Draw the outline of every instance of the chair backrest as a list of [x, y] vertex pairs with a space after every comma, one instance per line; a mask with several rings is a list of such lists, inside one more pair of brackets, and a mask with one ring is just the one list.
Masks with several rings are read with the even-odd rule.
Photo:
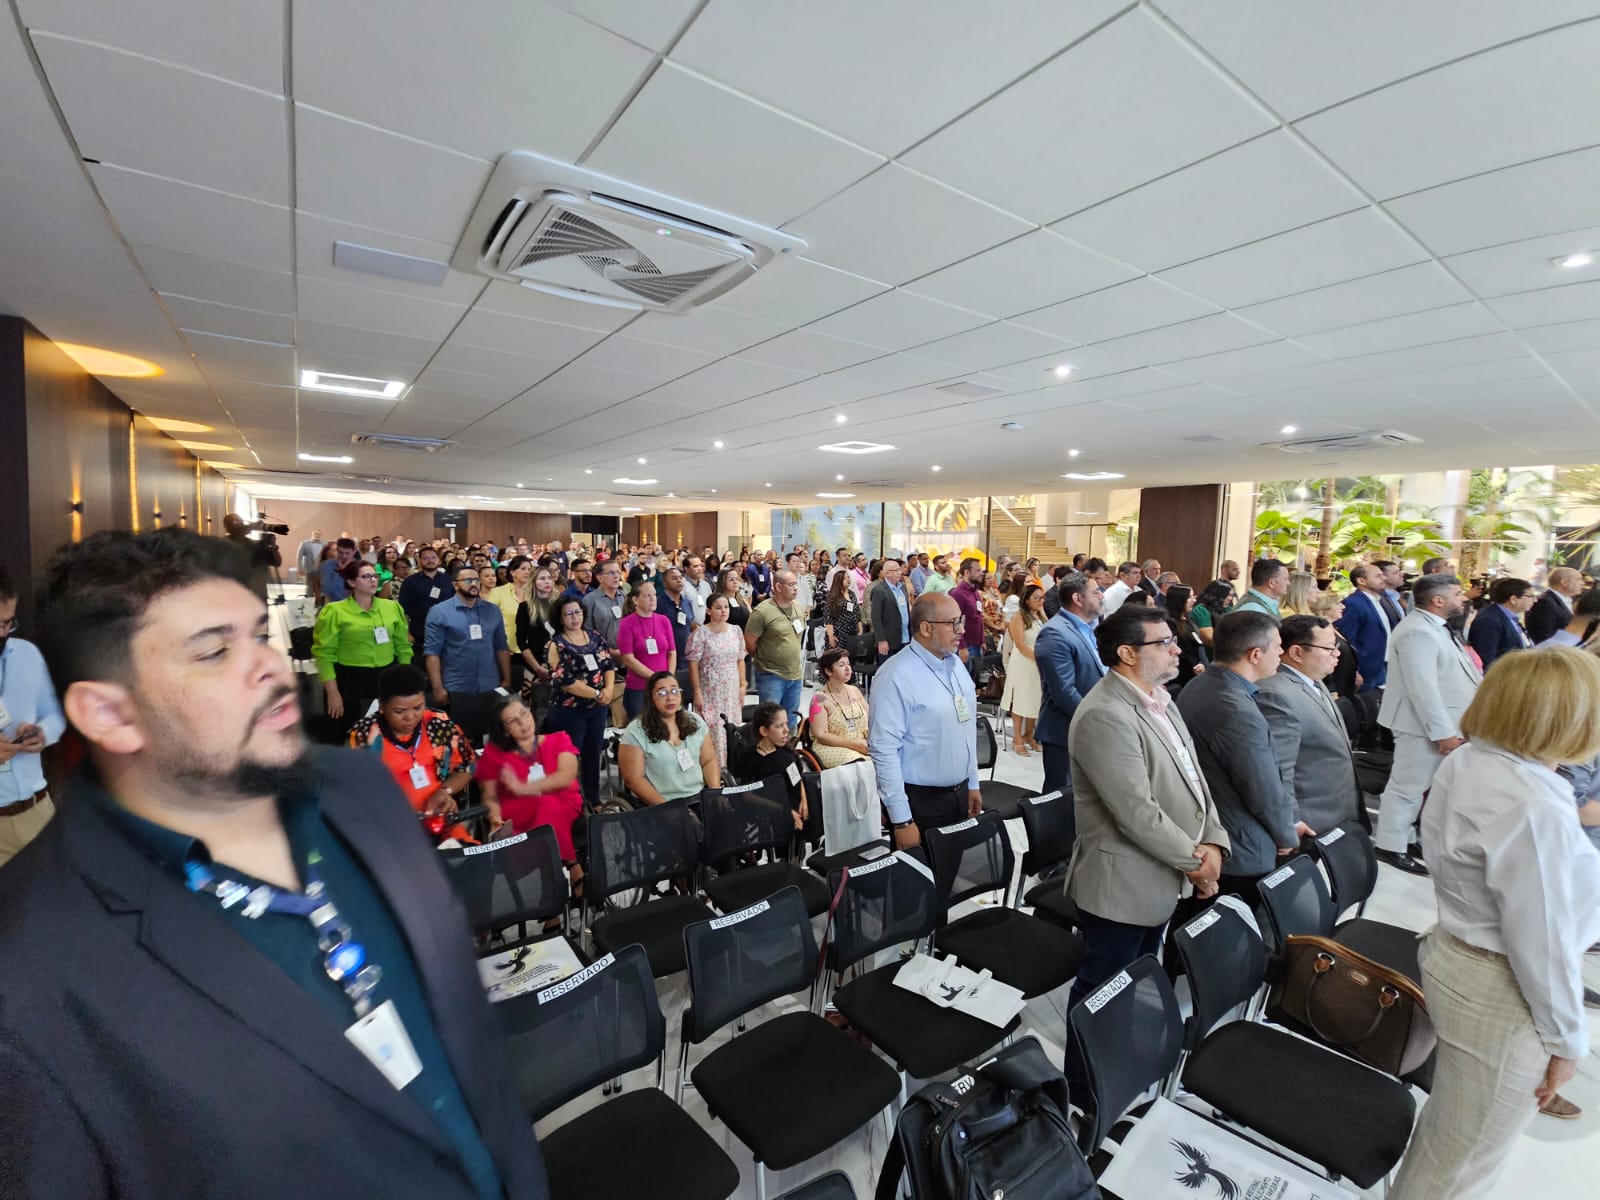
[[763, 1004], [810, 988], [816, 973], [817, 949], [805, 903], [797, 887], [790, 886], [741, 911], [687, 926], [683, 933], [691, 1002], [683, 1015], [683, 1037], [690, 1043], [699, 1044], [724, 1025]]
[[1094, 1101], [1093, 1112], [1080, 1129], [1080, 1146], [1087, 1155], [1094, 1152], [1110, 1129], [1146, 1090], [1166, 1079], [1176, 1067], [1182, 1046], [1182, 1019], [1175, 994], [1163, 968], [1153, 956], [1143, 956], [1081, 1001], [1067, 1014], [1074, 1042], [1082, 1058]]
[[1280, 866], [1261, 880], [1258, 886], [1260, 905], [1266, 914], [1275, 949], [1281, 950], [1287, 937], [1295, 935], [1330, 936], [1334, 923], [1333, 903], [1315, 860], [1306, 854], [1296, 854], [1284, 860]]
[[701, 862], [699, 827], [689, 809], [686, 798], [620, 812], [598, 812], [587, 817], [588, 864], [585, 879], [585, 899], [590, 905], [618, 892], [693, 873]]
[[985, 714], [977, 714], [977, 769], [982, 770], [991, 770], [996, 766], [998, 757], [998, 740], [990, 718]]
[[1313, 840], [1314, 853], [1321, 861], [1328, 874], [1334, 905], [1335, 919], [1351, 908], [1365, 903], [1375, 888], [1378, 876], [1378, 864], [1373, 843], [1366, 828], [1353, 819], [1323, 833]]
[[1266, 970], [1266, 947], [1244, 917], [1229, 905], [1217, 902], [1176, 930], [1172, 936], [1189, 983], [1194, 1012], [1185, 1034], [1185, 1048], [1191, 1050], [1233, 1009], [1252, 999], [1262, 984]]
[[476, 931], [499, 929], [515, 923], [546, 920], [564, 912], [568, 896], [568, 885], [553, 827], [543, 824], [521, 834], [482, 845], [441, 850], [453, 889], [467, 909], [471, 926]]
[[859, 664], [876, 665], [876, 643], [871, 633], [862, 632], [852, 636], [849, 640], [850, 656], [853, 663]]
[[924, 830], [923, 838], [933, 870], [941, 904], [941, 923], [949, 907], [969, 897], [987, 892], [1008, 890], [1014, 867], [1014, 855], [1002, 821], [991, 811], [948, 826]]
[[940, 907], [932, 875], [921, 862], [897, 852], [849, 869], [843, 893], [839, 894], [840, 869], [829, 873], [829, 896], [840, 895], [826, 951], [829, 969], [840, 971], [880, 950], [922, 938], [933, 932], [939, 923]]
[[704, 830], [704, 859], [714, 865], [721, 865], [736, 855], [760, 850], [785, 848], [791, 844], [795, 833], [784, 776], [778, 776], [729, 788], [707, 789], [700, 795], [700, 812]]
[[645, 950], [636, 943], [606, 955], [580, 972], [546, 988], [512, 997], [491, 1006], [504, 1034], [507, 1052], [502, 1057], [523, 1110], [536, 1121], [596, 1085], [657, 1059], [665, 1047], [665, 1025]]
[[1073, 795], [1068, 791], [1057, 790], [1037, 796], [1023, 798], [1018, 804], [1028, 843], [1022, 859], [1021, 872], [1024, 878], [1038, 876], [1065, 864], [1071, 852], [1074, 828]]

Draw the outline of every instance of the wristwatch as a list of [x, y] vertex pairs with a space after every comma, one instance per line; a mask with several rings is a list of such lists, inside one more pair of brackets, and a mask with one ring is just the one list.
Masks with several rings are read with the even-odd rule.
[[892, 822], [892, 830], [899, 830], [914, 824], [914, 819], [909, 819], [902, 822]]

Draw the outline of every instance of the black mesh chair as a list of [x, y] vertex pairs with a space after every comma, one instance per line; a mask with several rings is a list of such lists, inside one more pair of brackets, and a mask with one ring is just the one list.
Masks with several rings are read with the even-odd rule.
[[623, 908], [611, 908], [588, 923], [595, 947], [604, 953], [636, 942], [644, 946], [656, 978], [684, 970], [682, 933], [685, 926], [714, 915], [704, 902], [690, 894], [657, 895], [653, 887], [664, 880], [690, 880], [701, 866], [700, 831], [686, 801], [677, 800], [630, 811], [595, 813], [588, 817], [588, 865], [584, 892], [585, 914], [611, 897], [637, 888], [646, 890], [642, 902]]
[[962, 964], [978, 970], [989, 969], [995, 978], [1020, 989], [1030, 999], [1066, 984], [1075, 975], [1085, 947], [1080, 935], [1004, 905], [983, 909], [946, 925], [950, 908], [965, 899], [985, 893], [1007, 894], [1014, 865], [1014, 856], [1001, 818], [987, 811], [976, 818], [924, 832], [924, 842], [933, 870], [939, 897], [941, 926], [934, 937], [939, 951], [954, 954]]
[[980, 780], [979, 786], [984, 810], [994, 812], [1004, 820], [1017, 819], [1020, 815], [1019, 807], [1022, 800], [1038, 794], [1035, 790], [1015, 784], [994, 780], [999, 755], [998, 738], [991, 719], [987, 715], [977, 714], [977, 766], [980, 771], [987, 769], [990, 773], [988, 780]]
[[537, 935], [544, 921], [567, 914], [568, 884], [553, 827], [540, 825], [524, 833], [473, 847], [453, 848], [441, 851], [453, 889], [466, 907], [472, 929], [477, 936], [497, 935], [513, 924], [518, 926], [518, 941], [528, 937], [527, 923], [534, 922]]
[[[808, 857], [805, 864], [807, 868], [822, 877], [828, 877], [841, 868], [862, 866], [881, 859], [894, 851], [889, 838], [880, 838], [860, 845], [832, 852], [825, 846]], [[921, 847], [915, 847], [912, 852], [925, 862], [926, 858]]]
[[1113, 1125], [1147, 1092], [1170, 1077], [1181, 1059], [1183, 1030], [1180, 1010], [1166, 973], [1154, 956], [1143, 956], [1073, 1007], [1067, 1015], [1074, 1041], [1080, 1051], [1091, 1095], [1073, 1099], [1086, 1113], [1078, 1138], [1085, 1155], [1094, 1154]]
[[[703, 1057], [690, 1076], [711, 1113], [751, 1150], [756, 1161], [758, 1196], [765, 1197], [765, 1165], [786, 1169], [810, 1158], [854, 1133], [899, 1094], [899, 1076], [893, 1068], [830, 1023], [810, 1011], [787, 1012], [755, 1025]], [[683, 1015], [679, 1089], [681, 1094], [691, 1046], [702, 1044], [715, 1032], [766, 1003], [810, 990], [818, 962], [810, 919], [798, 890], [789, 888], [743, 912], [689, 926], [683, 933], [691, 1000]]]
[[[1367, 830], [1358, 821], [1349, 821], [1315, 838], [1312, 851], [1321, 861], [1330, 881], [1336, 922], [1333, 935], [1342, 944], [1405, 975], [1414, 982], [1421, 983], [1417, 932], [1394, 924], [1368, 919], [1361, 915], [1377, 883], [1378, 865], [1373, 844]], [[1337, 919], [1352, 907], [1356, 907], [1357, 916], [1341, 921]]]
[[1266, 917], [1265, 933], [1270, 935], [1270, 946], [1274, 952], [1281, 953], [1289, 936], [1300, 935], [1330, 937], [1334, 926], [1333, 904], [1314, 859], [1307, 855], [1298, 853], [1282, 860], [1275, 870], [1261, 879], [1258, 885], [1259, 909]]
[[864, 695], [870, 692], [871, 685], [877, 669], [877, 651], [875, 638], [871, 632], [861, 632], [846, 640], [849, 646], [852, 671], [852, 681], [860, 687]]
[[783, 1194], [776, 1200], [856, 1200], [855, 1192], [848, 1178], [843, 1172], [835, 1171]]
[[[1064, 874], [1071, 854], [1074, 829], [1073, 798], [1071, 792], [1054, 791], [1022, 800], [1018, 807], [1029, 844], [1021, 862], [1017, 901], [1032, 908], [1036, 916], [1069, 930], [1079, 929], [1081, 923], [1075, 903], [1064, 893]], [[1026, 889], [1026, 880], [1038, 878], [1033, 887]]]
[[1252, 1000], [1264, 980], [1267, 950], [1239, 912], [1218, 903], [1175, 931], [1173, 938], [1191, 990], [1194, 1012], [1185, 1031], [1182, 1086], [1229, 1118], [1363, 1189], [1372, 1187], [1397, 1164], [1406, 1147], [1415, 1117], [1415, 1101], [1405, 1084], [1340, 1053], [1280, 1029], [1252, 1021], [1227, 1019], [1229, 1014]]
[[[1016, 1030], [1020, 1016], [1003, 1028], [952, 1009], [943, 1008], [893, 983], [903, 963], [898, 960], [855, 976], [834, 993], [834, 1006], [905, 1074], [916, 1079], [932, 1079], [982, 1054]], [[844, 884], [825, 951], [829, 972], [836, 977], [881, 950], [928, 937], [937, 928], [940, 912], [937, 890], [925, 867], [897, 856], [837, 874], [830, 880], [830, 892], [836, 891], [842, 877]]]
[[[706, 894], [721, 912], [730, 912], [748, 906], [789, 886], [797, 887], [812, 917], [828, 911], [830, 894], [823, 879], [796, 863], [776, 859], [791, 848], [796, 836], [786, 785], [782, 775], [766, 780], [733, 788], [708, 789], [700, 794], [700, 812], [704, 827], [704, 857], [719, 873], [705, 885]], [[753, 865], [744, 865], [743, 856], [766, 852], [775, 860]]]
[[520, 994], [493, 1007], [505, 1035], [506, 1060], [518, 1098], [531, 1121], [538, 1121], [572, 1099], [654, 1060], [657, 1064], [657, 1085], [619, 1095], [539, 1138], [553, 1197], [590, 1197], [599, 1200], [634, 1200], [645, 1195], [658, 1200], [724, 1200], [739, 1187], [738, 1167], [692, 1118], [664, 1092], [665, 1022], [658, 1003], [648, 960], [642, 946], [628, 945], [571, 979], [537, 992]]

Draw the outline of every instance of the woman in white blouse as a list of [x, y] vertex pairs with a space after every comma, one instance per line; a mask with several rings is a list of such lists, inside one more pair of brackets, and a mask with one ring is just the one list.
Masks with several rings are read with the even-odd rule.
[[1505, 655], [1487, 675], [1460, 722], [1468, 742], [1448, 755], [1434, 777], [1421, 820], [1422, 839], [1439, 907], [1439, 921], [1420, 947], [1424, 995], [1440, 1038], [1434, 1085], [1400, 1169], [1391, 1200], [1460, 1200], [1497, 1195], [1496, 1178], [1511, 1145], [1539, 1111], [1571, 1118], [1578, 1110], [1557, 1093], [1589, 1048], [1581, 969], [1584, 950], [1600, 938], [1600, 854], [1580, 826], [1571, 788], [1554, 767], [1590, 760], [1600, 751], [1600, 659], [1575, 649], [1554, 648], [1541, 653]]

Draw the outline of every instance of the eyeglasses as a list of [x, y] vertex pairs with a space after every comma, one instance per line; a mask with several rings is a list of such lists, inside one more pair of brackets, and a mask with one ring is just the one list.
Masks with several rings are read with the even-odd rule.
[[1153, 646], [1172, 647], [1178, 640], [1177, 635], [1170, 635], [1163, 638], [1138, 642], [1131, 644], [1140, 647]]
[[1286, 649], [1296, 646], [1307, 648], [1311, 648], [1328, 651], [1335, 654], [1341, 653], [1340, 648], [1337, 643], [1326, 645], [1310, 642], [1305, 642], [1301, 643], [1290, 643], [1283, 648]]
[[375, 581], [379, 578], [376, 574], [370, 573], [362, 573], [357, 576], [358, 581]]
[[959, 617], [944, 621], [927, 621], [926, 624], [936, 627], [948, 627], [953, 631], [959, 631], [964, 628], [965, 622], [965, 617]]
[[667, 689], [660, 689], [652, 693], [659, 698], [664, 698], [679, 697], [682, 693], [680, 688], [671, 688]]

